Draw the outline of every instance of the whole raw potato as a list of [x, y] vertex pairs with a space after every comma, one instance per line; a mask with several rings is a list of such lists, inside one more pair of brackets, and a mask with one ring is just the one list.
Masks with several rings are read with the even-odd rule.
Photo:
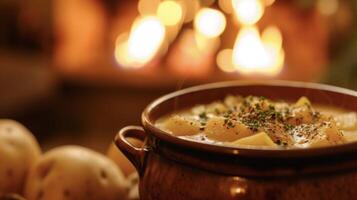
[[120, 169], [121, 169], [125, 176], [127, 176], [135, 171], [135, 168], [132, 164], [124, 155], [115, 145], [114, 143], [112, 144], [111, 144], [108, 150], [107, 155], [110, 159], [114, 161]]
[[51, 150], [43, 155], [41, 159], [34, 165], [29, 174], [25, 190], [25, 197], [28, 200], [111, 200], [119, 200], [126, 199], [126, 191], [127, 183], [122, 173], [112, 161], [104, 156], [96, 152], [86, 148], [77, 146], [63, 146]]
[[[134, 166], [133, 165], [127, 158], [118, 148], [115, 144], [116, 143], [111, 143], [111, 144], [108, 149], [107, 154], [108, 157], [115, 162], [120, 169], [121, 169], [125, 176], [129, 176], [131, 174], [136, 171]], [[134, 138], [130, 138], [130, 137], [126, 139], [134, 146], [138, 148], [143, 146], [143, 142], [141, 140]]]
[[26, 177], [29, 169], [40, 156], [41, 152], [40, 148], [36, 140], [30, 131], [26, 129], [23, 125], [15, 121], [6, 119], [0, 119], [0, 194], [11, 193], [22, 193]]

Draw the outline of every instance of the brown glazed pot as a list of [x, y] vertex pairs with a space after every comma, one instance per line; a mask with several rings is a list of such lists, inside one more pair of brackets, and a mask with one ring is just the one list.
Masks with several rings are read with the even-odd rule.
[[[181, 109], [204, 103], [208, 103], [223, 98], [226, 94], [253, 95], [265, 96], [274, 99], [281, 99], [289, 101], [294, 101], [302, 96], [306, 96], [314, 103], [334, 106], [357, 111], [357, 92], [341, 88], [317, 84], [278, 81], [269, 83], [255, 82], [228, 82], [203, 85], [178, 91], [159, 98], [149, 105], [142, 114], [142, 121], [143, 127], [129, 126], [122, 129], [115, 138], [115, 142], [118, 147], [136, 167], [140, 177], [139, 192], [142, 200], [156, 200], [197, 199], [207, 200], [211, 199], [230, 200], [253, 199], [251, 200], [268, 199], [357, 199], [357, 142], [335, 146], [305, 149], [273, 149], [258, 147], [250, 148], [228, 147], [201, 143], [178, 138], [167, 133], [155, 127], [154, 123], [160, 116]], [[130, 136], [144, 141], [143, 147], [135, 147], [127, 141]]]

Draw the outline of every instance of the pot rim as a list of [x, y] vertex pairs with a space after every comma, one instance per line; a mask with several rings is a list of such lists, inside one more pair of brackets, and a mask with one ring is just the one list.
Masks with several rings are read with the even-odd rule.
[[355, 97], [357, 102], [357, 91], [348, 89], [324, 84], [305, 82], [276, 80], [268, 82], [258, 81], [232, 81], [212, 83], [191, 87], [173, 92], [160, 97], [155, 100], [146, 107], [141, 116], [144, 129], [153, 136], [161, 140], [180, 147], [196, 150], [233, 156], [248, 157], [282, 158], [314, 157], [319, 156], [323, 156], [348, 152], [357, 152], [357, 141], [333, 146], [329, 146], [309, 148], [284, 148], [252, 146], [242, 146], [240, 147], [226, 146], [218, 144], [210, 144], [177, 137], [155, 126], [154, 121], [150, 120], [150, 113], [156, 108], [165, 102], [181, 96], [205, 90], [220, 89], [231, 87], [252, 86], [275, 86], [280, 87], [303, 88], [329, 92]]

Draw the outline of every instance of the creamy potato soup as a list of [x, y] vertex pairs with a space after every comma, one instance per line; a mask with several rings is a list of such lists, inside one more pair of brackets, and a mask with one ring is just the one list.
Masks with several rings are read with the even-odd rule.
[[176, 136], [201, 142], [234, 146], [244, 146], [248, 145], [259, 146], [282, 147], [316, 147], [330, 145], [335, 145], [357, 140], [357, 116], [355, 112], [350, 112], [338, 109], [316, 105], [312, 105], [310, 101], [306, 97], [302, 97], [294, 103], [290, 103], [281, 101], [273, 101], [264, 97], [250, 96], [245, 97], [228, 95], [223, 101], [218, 101], [203, 105], [197, 105], [189, 109], [179, 111], [163, 117], [156, 121], [156, 125], [160, 128]]

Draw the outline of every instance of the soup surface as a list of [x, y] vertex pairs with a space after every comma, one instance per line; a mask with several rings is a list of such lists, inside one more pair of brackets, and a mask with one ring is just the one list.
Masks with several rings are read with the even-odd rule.
[[203, 105], [197, 105], [191, 108], [172, 113], [157, 120], [156, 126], [176, 136], [195, 141], [232, 146], [264, 146], [288, 148], [291, 147], [317, 147], [321, 146], [342, 144], [351, 141], [357, 141], [357, 114], [354, 112], [349, 112], [341, 109], [312, 104], [306, 97], [302, 97], [294, 103], [290, 103], [282, 101], [273, 101], [264, 97], [250, 96], [245, 97], [228, 95], [223, 101], [218, 101]]

